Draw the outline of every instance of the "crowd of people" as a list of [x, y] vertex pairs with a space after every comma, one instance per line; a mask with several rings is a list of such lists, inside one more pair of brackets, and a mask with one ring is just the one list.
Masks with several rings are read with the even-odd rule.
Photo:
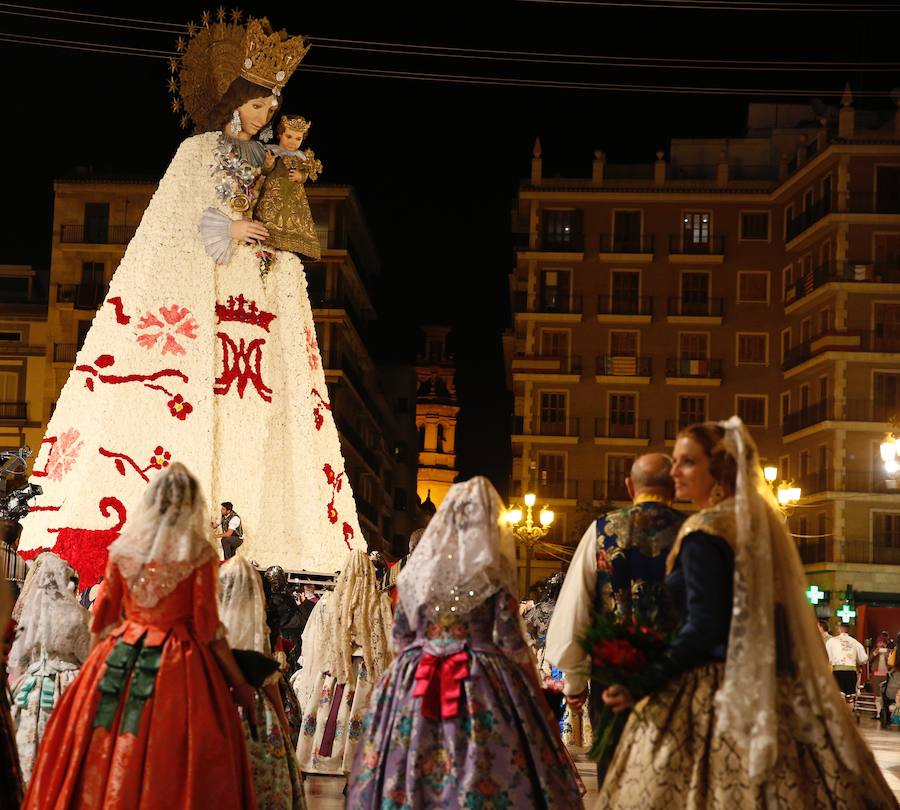
[[[332, 587], [319, 597], [309, 584], [297, 596], [280, 567], [261, 571], [239, 553], [222, 560], [221, 535], [208, 527], [206, 502], [197, 481], [183, 465], [173, 463], [153, 480], [124, 534], [109, 547], [109, 565], [90, 610], [81, 603], [75, 570], [51, 551], [40, 554], [27, 570], [20, 592], [0, 587], [0, 605], [10, 619], [3, 659], [9, 688], [0, 689], [0, 806], [4, 808], [305, 808], [303, 774], [345, 777], [347, 808], [379, 810], [414, 808], [580, 808], [586, 792], [566, 743], [581, 744], [603, 712], [628, 715], [598, 766], [600, 808], [893, 808], [898, 806], [842, 699], [866, 654], [845, 631], [825, 641], [803, 594], [803, 574], [797, 552], [759, 471], [754, 444], [738, 420], [690, 426], [677, 437], [673, 459], [652, 452], [637, 459], [626, 483], [634, 505], [599, 517], [587, 528], [567, 571], [548, 581], [542, 597], [523, 611], [518, 595], [516, 549], [500, 497], [484, 477], [454, 485], [406, 558], [386, 570], [361, 551], [350, 552]], [[673, 629], [649, 690], [604, 680], [584, 639], [597, 616], [610, 616], [625, 625], [639, 620], [649, 593], [673, 619]], [[897, 666], [890, 638], [879, 638], [871, 653], [876, 673]], [[6, 579], [14, 583], [23, 570], [7, 554]], [[688, 517], [672, 506], [675, 498], [699, 507]], [[0, 525], [13, 556], [17, 528]]]

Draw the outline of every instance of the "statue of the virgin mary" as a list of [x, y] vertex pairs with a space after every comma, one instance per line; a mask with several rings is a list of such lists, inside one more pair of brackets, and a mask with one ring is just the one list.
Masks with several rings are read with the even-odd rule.
[[246, 26], [221, 19], [194, 30], [169, 84], [177, 96], [174, 104], [199, 132], [182, 143], [168, 168], [116, 272], [59, 399], [32, 473], [47, 494], [24, 522], [23, 552], [52, 549], [77, 568], [83, 585], [90, 586], [104, 570], [107, 545], [128, 527], [129, 514], [156, 473], [171, 462], [181, 461], [191, 469], [214, 502], [230, 501], [241, 517], [244, 540], [240, 553], [264, 565], [328, 572], [338, 569], [349, 548], [365, 548], [329, 402], [302, 262], [293, 253], [265, 250], [266, 227], [251, 218], [262, 175], [271, 162], [256, 136], [268, 126], [280, 103], [281, 92], [308, 49], [305, 39], [272, 32], [266, 20], [251, 20]]

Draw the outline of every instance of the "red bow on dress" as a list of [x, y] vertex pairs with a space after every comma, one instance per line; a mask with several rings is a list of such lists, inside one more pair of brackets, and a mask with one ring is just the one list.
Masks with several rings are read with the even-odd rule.
[[423, 716], [431, 720], [455, 718], [459, 713], [459, 701], [462, 690], [461, 683], [469, 674], [469, 660], [467, 651], [464, 649], [451, 655], [440, 657], [425, 652], [415, 672], [415, 685], [413, 696], [423, 698], [421, 709]]

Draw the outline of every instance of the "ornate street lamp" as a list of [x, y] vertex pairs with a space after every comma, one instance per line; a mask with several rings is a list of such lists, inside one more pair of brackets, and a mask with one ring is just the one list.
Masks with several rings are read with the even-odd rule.
[[540, 510], [537, 525], [533, 519], [533, 508], [536, 502], [536, 494], [529, 492], [524, 495], [525, 512], [523, 521], [523, 509], [515, 504], [507, 510], [505, 517], [518, 543], [524, 545], [526, 557], [525, 572], [525, 591], [526, 595], [531, 583], [531, 564], [534, 549], [548, 533], [555, 518], [553, 511], [546, 505]]
[[794, 505], [800, 500], [802, 493], [801, 488], [794, 486], [793, 481], [788, 482], [783, 480], [776, 487], [775, 483], [778, 478], [779, 474], [778, 468], [773, 465], [768, 465], [763, 468], [764, 477], [772, 489], [773, 493], [776, 497], [778, 502], [786, 514], [790, 514]]

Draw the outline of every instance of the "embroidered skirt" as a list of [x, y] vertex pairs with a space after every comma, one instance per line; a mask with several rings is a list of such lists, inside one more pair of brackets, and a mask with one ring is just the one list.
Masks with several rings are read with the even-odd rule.
[[724, 677], [724, 664], [717, 663], [695, 668], [675, 678], [629, 719], [606, 776], [596, 808], [615, 810], [762, 810], [821, 810], [869, 810], [894, 808], [898, 805], [864, 742], [856, 734], [844, 744], [857, 746], [863, 773], [855, 774], [844, 766], [832, 740], [825, 730], [812, 728], [818, 721], [802, 712], [802, 694], [788, 680], [782, 681], [779, 696], [778, 758], [769, 779], [760, 786], [751, 786], [743, 757], [726, 737], [714, 733], [716, 714], [714, 699]]

